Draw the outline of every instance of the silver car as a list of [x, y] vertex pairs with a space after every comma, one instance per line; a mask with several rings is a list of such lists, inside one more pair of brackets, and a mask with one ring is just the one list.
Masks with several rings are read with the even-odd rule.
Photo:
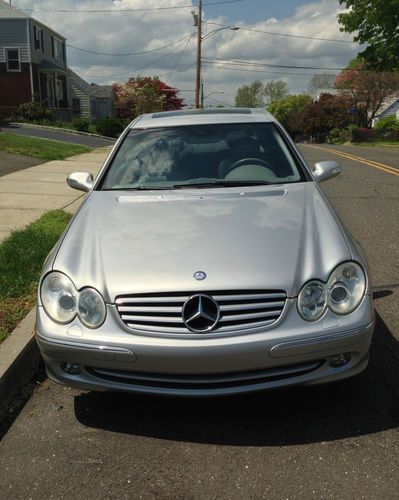
[[122, 134], [95, 180], [89, 173], [74, 173], [66, 180], [71, 187], [88, 192], [86, 198], [46, 262], [39, 285], [37, 315], [37, 340], [51, 380], [86, 390], [113, 390], [167, 395], [214, 396], [243, 393], [293, 385], [310, 385], [339, 380], [357, 374], [366, 368], [374, 323], [374, 311], [367, 267], [362, 251], [344, 227], [320, 189], [318, 184], [341, 173], [338, 163], [320, 162], [309, 168], [289, 136], [269, 113], [254, 109], [219, 109], [156, 113], [138, 117]]

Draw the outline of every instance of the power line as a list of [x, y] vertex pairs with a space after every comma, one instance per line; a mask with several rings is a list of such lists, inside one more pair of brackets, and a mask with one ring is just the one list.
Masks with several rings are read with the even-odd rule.
[[181, 52], [178, 57], [167, 79], [168, 80], [170, 81], [171, 77], [176, 69], [180, 61], [190, 42], [192, 38], [191, 36], [187, 41]]
[[[254, 29], [246, 28], [238, 25], [239, 31], [245, 31], [277, 36], [290, 37], [304, 39], [323, 41], [328, 42], [345, 43], [354, 44], [358, 44], [358, 42], [351, 41], [347, 40], [336, 39], [332, 39], [320, 37], [316, 37], [303, 35], [298, 35], [283, 33], [275, 32], [271, 32], [263, 30]], [[209, 24], [224, 27], [228, 27], [228, 25], [218, 24], [220, 23], [209, 22]]]
[[[172, 54], [177, 50], [184, 44], [184, 39], [183, 41], [171, 50], [164, 54], [162, 56], [152, 60], [144, 65], [137, 68], [132, 68], [131, 70], [120, 73], [109, 75], [112, 76], [117, 77], [125, 75], [129, 73], [133, 73], [152, 65], [163, 59], [167, 58], [168, 56]], [[101, 69], [90, 69], [86, 70], [82, 69], [85, 73], [97, 73], [103, 74], [105, 70]], [[190, 37], [189, 36], [188, 41], [190, 41]], [[167, 74], [169, 73], [164, 73]]]
[[[178, 46], [173, 49], [160, 57], [153, 60], [151, 62], [137, 68], [132, 68], [131, 70], [121, 73], [113, 74], [106, 77], [118, 78], [125, 75], [137, 73], [139, 71], [146, 68], [167, 57], [174, 52], [180, 47]], [[99, 70], [87, 70], [80, 68], [75, 72], [82, 73], [103, 73], [103, 70], [97, 69]], [[186, 65], [180, 69], [175, 69], [175, 71], [180, 72], [184, 72], [193, 67], [196, 63], [191, 63]], [[170, 72], [156, 75], [160, 78], [164, 76], [170, 75]], [[190, 92], [195, 92], [195, 90], [190, 90]], [[178, 90], [181, 92], [184, 90]]]
[[108, 53], [93, 51], [74, 46], [67, 44], [67, 47], [80, 51], [96, 55], [115, 56], [119, 57], [124, 56], [132, 56], [151, 53], [156, 52], [177, 44], [180, 42], [184, 41], [188, 38], [192, 38], [193, 34], [189, 34], [182, 38], [166, 45], [155, 49], [150, 50], [131, 53]]
[[[134, 70], [136, 71], [136, 72], [146, 68], [164, 59], [175, 52], [177, 50], [183, 45], [184, 41], [183, 42], [175, 47], [170, 51], [160, 57], [155, 59], [148, 63]], [[186, 45], [184, 46], [183, 53], [187, 46], [190, 41], [192, 37], [190, 35], [187, 40]]]
[[[283, 75], [304, 76], [312, 76], [316, 74], [317, 73], [304, 73], [290, 72], [270, 71], [258, 69], [248, 69], [237, 66], [235, 67], [230, 67], [226, 66], [222, 65], [224, 66], [219, 66], [215, 69], [221, 70], [225, 70], [245, 72], [258, 73], [263, 73], [272, 74]], [[214, 63], [207, 63], [210, 64], [216, 64]], [[334, 75], [332, 76], [336, 76], [338, 75]]]
[[232, 107], [232, 105], [227, 103], [211, 97], [207, 97], [207, 99], [211, 100], [219, 104], [220, 104], [224, 105], [228, 107]]
[[321, 67], [305, 66], [283, 65], [272, 64], [262, 63], [258, 63], [254, 61], [228, 60], [222, 59], [212, 59], [204, 57], [202, 58], [213, 63], [226, 64], [255, 67], [266, 68], [296, 69], [311, 70], [337, 71], [350, 71], [353, 69], [343, 68], [329, 68]]
[[[48, 9], [26, 8], [20, 9], [26, 11], [43, 12], [50, 13], [48, 12], [61, 13], [105, 13], [112, 12], [110, 13], [129, 12], [149, 12], [154, 11], [175, 10], [189, 8], [193, 8], [196, 6], [191, 4], [190, 5], [162, 7], [144, 8], [118, 9], [53, 9]], [[208, 6], [228, 4], [236, 3], [246, 1], [244, 0], [220, 0], [222, 1], [209, 2], [203, 6]]]
[[[179, 48], [181, 44], [179, 44], [179, 45], [160, 57], [155, 59], [148, 63], [137, 68], [134, 68], [127, 72], [117, 74], [112, 76], [119, 78], [117, 77], [123, 76], [130, 73], [132, 74], [136, 73], [141, 70], [153, 65], [154, 64], [164, 59], [173, 53]], [[189, 42], [191, 38], [188, 38], [187, 43]], [[169, 73], [165, 73], [164, 75], [171, 74]], [[162, 75], [157, 75], [160, 76]]]

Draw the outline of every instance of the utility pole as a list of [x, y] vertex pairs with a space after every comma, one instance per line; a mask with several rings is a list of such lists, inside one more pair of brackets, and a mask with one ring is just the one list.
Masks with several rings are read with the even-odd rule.
[[195, 107], [196, 109], [200, 108], [201, 79], [201, 54], [202, 32], [202, 0], [199, 0], [198, 7], [198, 14], [196, 15], [193, 13], [194, 16], [195, 26], [197, 26], [197, 44], [196, 67], [196, 74], [195, 97]]

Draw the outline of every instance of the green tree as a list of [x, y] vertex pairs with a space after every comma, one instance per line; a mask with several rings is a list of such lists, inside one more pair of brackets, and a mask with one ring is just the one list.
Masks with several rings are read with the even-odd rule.
[[385, 99], [395, 93], [399, 88], [399, 72], [377, 71], [366, 69], [365, 63], [362, 59], [358, 58], [349, 64], [347, 69], [341, 72], [337, 78], [334, 85], [341, 95], [345, 97], [350, 104], [350, 108], [356, 113], [358, 125], [365, 127], [370, 127], [372, 123], [373, 119], [380, 109]]
[[378, 70], [399, 70], [399, 36], [398, 32], [399, 20], [399, 0], [339, 0], [340, 4], [346, 7], [349, 11], [339, 14], [338, 19], [342, 27], [340, 30], [351, 33], [355, 32], [354, 41], [369, 45], [359, 55], [364, 58], [370, 68]]
[[316, 138], [317, 142], [324, 141], [328, 133], [334, 129], [342, 129], [351, 124], [351, 116], [349, 112], [350, 106], [345, 98], [341, 96], [324, 93], [316, 100], [305, 107], [298, 117], [297, 121], [298, 125], [303, 132]]
[[116, 114], [118, 118], [123, 118], [132, 119], [143, 113], [147, 113], [180, 109], [184, 106], [183, 100], [178, 97], [178, 90], [167, 85], [157, 77], [139, 77], [131, 78], [126, 82], [121, 84], [115, 83], [113, 86]]
[[380, 119], [377, 123], [375, 127], [376, 130], [389, 131], [399, 131], [399, 121], [396, 117], [392, 115], [389, 115], [385, 117]]
[[282, 80], [272, 80], [265, 83], [264, 88], [264, 94], [267, 106], [273, 101], [277, 101], [285, 97], [289, 94], [288, 86], [286, 82]]
[[313, 102], [310, 96], [305, 94], [301, 94], [299, 95], [292, 95], [282, 98], [281, 100], [272, 102], [268, 107], [268, 111], [275, 116], [293, 137], [297, 134], [303, 133], [299, 125], [298, 118], [306, 107]]
[[235, 105], [238, 107], [248, 107], [253, 108], [260, 107], [264, 107], [265, 103], [263, 97], [264, 88], [262, 82], [257, 80], [248, 85], [244, 85], [238, 88], [235, 97]]

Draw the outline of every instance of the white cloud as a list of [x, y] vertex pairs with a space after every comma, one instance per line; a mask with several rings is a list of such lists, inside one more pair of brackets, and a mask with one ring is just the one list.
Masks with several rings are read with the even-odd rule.
[[[69, 45], [99, 52], [116, 53], [136, 52], [156, 49], [195, 32], [190, 8], [168, 10], [133, 12], [79, 13], [78, 9], [108, 9], [147, 8], [163, 6], [179, 6], [195, 3], [188, 0], [59, 0], [17, 0], [13, 3], [19, 8], [36, 9], [32, 15], [66, 37]], [[203, 56], [212, 59], [250, 60], [260, 63], [328, 68], [343, 67], [357, 54], [357, 45], [269, 35], [241, 30], [237, 31], [221, 30], [203, 41]], [[124, 80], [137, 74], [158, 76], [169, 84], [185, 90], [193, 89], [195, 76], [195, 53], [196, 41], [194, 36], [189, 43], [184, 41], [163, 50], [141, 55], [117, 57], [89, 54], [69, 48], [67, 54], [69, 65], [88, 81], [107, 84]], [[271, 17], [250, 25], [239, 19], [235, 20], [236, 25], [253, 29], [295, 35], [348, 40], [348, 35], [340, 33], [337, 21], [339, 4], [330, 0], [322, 0], [318, 2], [305, 3], [297, 9], [293, 16], [280, 20]], [[305, 92], [312, 74], [323, 70], [310, 71], [290, 69], [264, 68], [265, 73], [248, 72], [237, 69], [233, 71], [204, 63], [203, 76], [206, 96], [212, 92], [212, 98], [232, 104], [237, 86], [259, 79], [263, 80], [282, 79], [286, 80], [292, 93]], [[209, 23], [225, 23], [225, 18], [209, 19], [205, 16], [205, 31], [209, 32], [219, 27]], [[40, 12], [40, 10], [73, 9], [74, 13]], [[192, 102], [193, 92], [181, 92], [188, 102]], [[284, 73], [309, 73], [309, 76], [277, 74]], [[225, 4], [224, 11], [229, 8]]]

